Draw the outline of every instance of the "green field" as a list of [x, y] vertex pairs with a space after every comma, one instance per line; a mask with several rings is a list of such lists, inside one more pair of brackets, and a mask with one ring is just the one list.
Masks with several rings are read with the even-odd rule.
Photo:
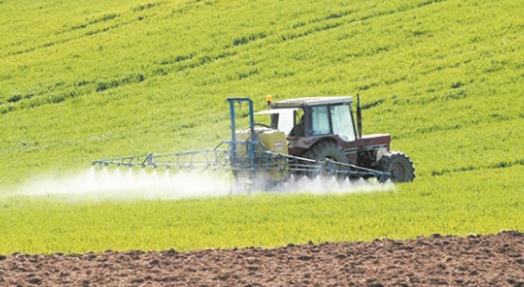
[[[230, 1], [226, 0], [160, 1], [90, 1], [89, 5], [63, 1], [0, 0], [0, 170], [0, 235], [0, 254], [15, 252], [79, 252], [112, 249], [116, 250], [173, 248], [181, 250], [241, 246], [274, 246], [311, 241], [371, 240], [378, 237], [408, 238], [435, 233], [457, 234], [492, 233], [504, 229], [524, 230], [524, 153], [523, 147], [524, 105], [524, 8], [518, 0], [436, 1]], [[269, 94], [276, 100], [307, 96], [360, 94], [364, 107], [364, 133], [392, 133], [392, 148], [409, 154], [416, 166], [416, 182], [396, 185], [397, 191], [338, 195], [262, 194], [172, 201], [152, 200], [90, 202], [56, 200], [51, 196], [33, 197], [17, 196], [21, 187], [35, 178], [85, 171], [94, 159], [151, 152], [164, 153], [213, 147], [230, 135], [227, 96], [253, 97], [257, 111], [265, 108], [265, 96]]]

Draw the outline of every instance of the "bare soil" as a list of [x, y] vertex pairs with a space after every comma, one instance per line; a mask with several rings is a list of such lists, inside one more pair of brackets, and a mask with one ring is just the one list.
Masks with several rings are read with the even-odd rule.
[[119, 252], [109, 251], [99, 253], [34, 255], [17, 253], [0, 257], [0, 286], [218, 286], [437, 286], [524, 286], [524, 234], [516, 231], [506, 231], [492, 235], [460, 237], [435, 235], [404, 241], [385, 239], [368, 242], [328, 242], [320, 244], [289, 245], [285, 247], [271, 249], [257, 248], [242, 248], [180, 252], [173, 250], [144, 252], [140, 251]]

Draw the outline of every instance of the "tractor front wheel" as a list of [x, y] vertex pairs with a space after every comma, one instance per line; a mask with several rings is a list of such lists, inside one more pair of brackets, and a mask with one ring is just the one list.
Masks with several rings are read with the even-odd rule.
[[393, 152], [387, 154], [383, 156], [379, 162], [380, 170], [387, 172], [391, 174], [389, 178], [392, 182], [410, 182], [414, 180], [415, 176], [415, 170], [412, 162], [406, 154], [399, 152]]

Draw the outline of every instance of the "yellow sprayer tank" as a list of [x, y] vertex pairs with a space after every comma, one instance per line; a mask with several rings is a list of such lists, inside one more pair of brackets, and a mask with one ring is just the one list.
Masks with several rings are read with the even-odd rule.
[[284, 154], [288, 154], [288, 149], [286, 137], [285, 133], [281, 131], [277, 130], [266, 130], [259, 134], [258, 138], [264, 146], [269, 150], [275, 152]]
[[[288, 149], [286, 136], [284, 132], [277, 130], [268, 128], [260, 127], [255, 127], [255, 134], [257, 135], [256, 139], [261, 143], [255, 146], [256, 152], [260, 152], [264, 150], [272, 151], [277, 153], [288, 154]], [[251, 129], [244, 129], [236, 132], [236, 136], [237, 140], [242, 141], [250, 139], [251, 135]], [[246, 154], [246, 145], [242, 145], [237, 147], [237, 155], [241, 156]]]

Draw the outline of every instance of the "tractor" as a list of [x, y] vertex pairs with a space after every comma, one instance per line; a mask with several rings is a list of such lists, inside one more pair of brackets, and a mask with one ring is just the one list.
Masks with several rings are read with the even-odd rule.
[[[268, 128], [276, 129], [282, 131], [287, 135], [288, 149], [288, 154], [296, 157], [309, 159], [318, 162], [329, 160], [340, 163], [348, 164], [351, 166], [337, 165], [338, 168], [347, 168], [355, 170], [370, 169], [389, 173], [389, 179], [394, 182], [412, 182], [415, 176], [413, 162], [403, 153], [390, 151], [391, 136], [387, 134], [362, 135], [362, 115], [359, 96], [357, 94], [356, 125], [351, 108], [352, 97], [326, 97], [298, 98], [276, 102], [272, 102], [272, 98], [268, 96], [267, 101], [270, 108], [257, 114], [270, 114], [271, 122]], [[349, 177], [360, 176], [357, 172]], [[315, 172], [307, 174], [315, 177]]]
[[[275, 102], [270, 95], [265, 99], [269, 108], [255, 113], [253, 102], [250, 98], [236, 97], [226, 99], [229, 104], [231, 131], [231, 139], [223, 141], [212, 149], [158, 155], [153, 153], [92, 161], [94, 165], [106, 166], [111, 165], [133, 167], [135, 166], [195, 171], [221, 171], [234, 176], [236, 189], [258, 189], [271, 190], [303, 177], [314, 178], [335, 178], [339, 181], [376, 178], [379, 182], [406, 182], [413, 181], [415, 176], [413, 162], [403, 153], [390, 151], [391, 136], [387, 134], [362, 136], [362, 121], [360, 100], [357, 95], [356, 125], [351, 107], [352, 103], [352, 96], [299, 98]], [[236, 105], [247, 104], [248, 108], [249, 126], [243, 129], [237, 129], [237, 118]], [[267, 123], [255, 122], [255, 115], [265, 115], [270, 117]]]

